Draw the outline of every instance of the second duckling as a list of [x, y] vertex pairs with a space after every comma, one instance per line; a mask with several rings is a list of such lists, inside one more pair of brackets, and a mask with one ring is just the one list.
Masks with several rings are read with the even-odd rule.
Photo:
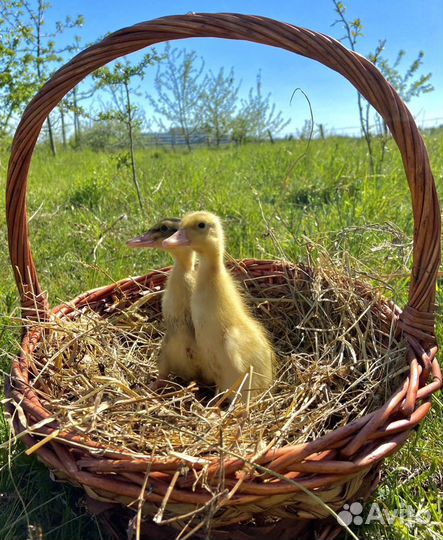
[[128, 242], [128, 246], [167, 250], [172, 256], [175, 262], [172, 270], [168, 277], [162, 300], [162, 311], [166, 330], [158, 358], [159, 376], [153, 388], [157, 388], [164, 384], [171, 372], [188, 381], [194, 380], [200, 376], [201, 371], [191, 314], [190, 302], [195, 283], [195, 255], [192, 249], [186, 246], [181, 247], [172, 251], [162, 245], [163, 241], [175, 233], [179, 227], [180, 220], [176, 218], [168, 218], [161, 221], [152, 227], [147, 233]]
[[220, 219], [216, 215], [206, 212], [194, 212], [183, 217], [178, 231], [163, 242], [163, 246], [169, 249], [192, 248], [198, 254], [199, 262], [194, 292], [191, 298], [191, 312], [196, 334], [196, 341], [201, 353], [203, 375], [209, 380], [215, 382], [220, 392], [238, 387], [239, 383], [252, 368], [252, 380], [245, 381], [241, 390], [242, 399], [246, 400], [249, 392], [254, 396], [270, 387], [273, 381], [274, 353], [264, 328], [251, 314], [233, 279], [224, 264], [224, 233]]

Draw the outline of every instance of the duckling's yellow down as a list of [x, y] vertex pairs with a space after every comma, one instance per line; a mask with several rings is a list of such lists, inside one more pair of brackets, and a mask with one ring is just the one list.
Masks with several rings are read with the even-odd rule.
[[[191, 248], [187, 247], [172, 250], [171, 254], [174, 259], [174, 266], [167, 279], [162, 301], [162, 310], [165, 327], [165, 334], [158, 357], [159, 377], [154, 386], [160, 386], [168, 377], [171, 372], [187, 380], [192, 380], [198, 377], [201, 373], [195, 338], [195, 333], [191, 317], [190, 302], [195, 283], [195, 254]], [[162, 242], [177, 231], [180, 220], [176, 218], [167, 218], [154, 225], [147, 233], [128, 242], [129, 247], [140, 247], [164, 250]]]
[[242, 399], [246, 399], [249, 391], [254, 395], [269, 388], [273, 380], [273, 363], [274, 353], [264, 328], [252, 315], [224, 264], [224, 235], [221, 221], [216, 215], [206, 212], [196, 212], [184, 216], [181, 222], [179, 231], [162, 243], [168, 246], [188, 246], [195, 250], [199, 258], [199, 264], [193, 293], [191, 297], [191, 313], [194, 326], [197, 345], [201, 353], [202, 371], [206, 379], [214, 382], [221, 392], [236, 386], [252, 368], [252, 380], [247, 379], [241, 390]]

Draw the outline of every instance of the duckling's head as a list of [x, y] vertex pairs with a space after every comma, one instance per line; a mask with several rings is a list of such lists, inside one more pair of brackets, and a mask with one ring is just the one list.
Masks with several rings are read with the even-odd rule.
[[128, 246], [134, 248], [135, 248], [167, 249], [161, 245], [163, 241], [179, 230], [180, 219], [176, 218], [165, 218], [156, 224], [143, 235], [126, 242]]
[[219, 217], [214, 214], [203, 211], [189, 213], [183, 217], [178, 231], [163, 241], [164, 248], [169, 249], [174, 249], [183, 246], [189, 246], [199, 254], [223, 253], [224, 249], [224, 235], [221, 221]]

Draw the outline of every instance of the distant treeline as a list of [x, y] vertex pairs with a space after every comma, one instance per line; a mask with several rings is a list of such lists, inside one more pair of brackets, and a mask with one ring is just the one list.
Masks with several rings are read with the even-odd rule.
[[[171, 47], [168, 43], [162, 52], [152, 49], [140, 59], [120, 59], [97, 71], [71, 91], [48, 117], [42, 135], [55, 155], [58, 147], [77, 146], [91, 143], [95, 147], [121, 143], [124, 139], [128, 148], [143, 133], [163, 133], [154, 140], [169, 144], [184, 144], [189, 148], [196, 142], [217, 145], [230, 141], [240, 144], [247, 140], [271, 139], [282, 131], [289, 122], [272, 102], [270, 93], [263, 92], [261, 72], [257, 74], [256, 83], [243, 98], [239, 93], [241, 83], [236, 80], [233, 69], [214, 72], [206, 69], [204, 60], [193, 51]], [[51, 27], [47, 22], [47, 13], [51, 6], [44, 0], [3, 0], [0, 6], [0, 137], [11, 133], [31, 98], [61, 65], [86, 46], [76, 34], [85, 22], [83, 16], [68, 16]], [[142, 81], [149, 76], [150, 84], [142, 85]]]
[[[40, 140], [49, 145], [54, 156], [61, 147], [89, 147], [95, 149], [124, 149], [130, 154], [135, 184], [137, 177], [134, 148], [153, 145], [184, 146], [191, 150], [194, 145], [218, 146], [229, 143], [242, 144], [248, 141], [273, 141], [287, 131], [289, 122], [271, 99], [271, 94], [263, 90], [261, 71], [257, 73], [255, 85], [245, 93], [240, 93], [241, 82], [237, 79], [233, 69], [220, 68], [218, 72], [206, 69], [204, 60], [194, 52], [167, 44], [161, 51], [151, 48], [146, 55], [120, 59], [97, 71], [70, 92], [47, 118]], [[52, 25], [47, 24], [50, 5], [46, 0], [2, 0], [0, 6], [0, 140], [10, 136], [30, 99], [62, 64], [87, 46], [77, 34], [85, 23], [83, 15], [68, 16]], [[419, 51], [414, 61], [405, 70], [401, 65], [406, 53], [400, 50], [393, 64], [382, 55], [387, 41], [382, 38], [374, 52], [366, 54], [407, 103], [412, 98], [433, 90], [430, 73], [420, 74], [424, 53]], [[385, 157], [389, 133], [386, 123], [357, 92], [357, 111], [360, 123], [359, 130], [366, 142], [372, 172], [376, 172]], [[345, 31], [342, 39], [353, 51], [363, 35], [362, 20], [350, 20], [343, 1], [331, 0], [337, 19], [335, 23]], [[322, 124], [314, 123], [313, 113], [310, 118], [291, 137], [305, 139], [337, 136]]]

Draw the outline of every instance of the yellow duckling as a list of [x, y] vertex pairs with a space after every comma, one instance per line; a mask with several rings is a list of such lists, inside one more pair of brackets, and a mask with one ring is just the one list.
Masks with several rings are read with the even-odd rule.
[[194, 212], [183, 217], [179, 230], [163, 242], [163, 246], [168, 249], [175, 249], [191, 248], [198, 254], [199, 262], [194, 292], [191, 298], [191, 313], [196, 335], [196, 340], [203, 361], [202, 372], [206, 379], [215, 383], [220, 391], [236, 388], [252, 367], [252, 380], [246, 380], [241, 390], [242, 399], [246, 400], [249, 391], [254, 395], [269, 388], [273, 380], [273, 364], [274, 354], [265, 330], [259, 322], [253, 318], [223, 261], [224, 249], [224, 233], [220, 219], [216, 215], [206, 212]]
[[[166, 331], [158, 357], [159, 377], [152, 387], [157, 388], [163, 385], [171, 372], [188, 381], [193, 380], [200, 375], [200, 367], [196, 344], [194, 327], [192, 322], [190, 306], [191, 295], [195, 284], [195, 255], [192, 249], [186, 246], [182, 246], [170, 252], [175, 262], [172, 270], [168, 277], [162, 300], [162, 310]], [[161, 221], [152, 227], [147, 233], [128, 242], [127, 245], [131, 247], [141, 247], [171, 251], [166, 247], [162, 246], [162, 242], [176, 232], [179, 227], [180, 220], [176, 218], [168, 218]]]

